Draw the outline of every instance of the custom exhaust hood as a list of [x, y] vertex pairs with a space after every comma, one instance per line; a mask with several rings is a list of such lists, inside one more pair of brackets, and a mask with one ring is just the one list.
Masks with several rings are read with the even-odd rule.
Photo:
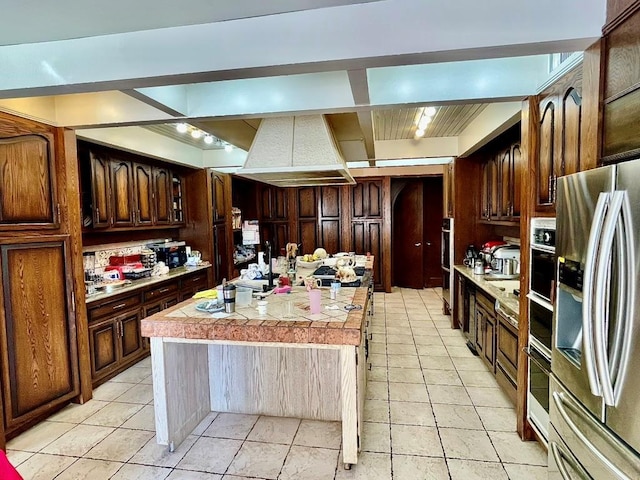
[[258, 129], [243, 167], [235, 174], [279, 187], [335, 185], [354, 184], [354, 179], [350, 174], [324, 115], [305, 115], [301, 116], [277, 117], [263, 119]]

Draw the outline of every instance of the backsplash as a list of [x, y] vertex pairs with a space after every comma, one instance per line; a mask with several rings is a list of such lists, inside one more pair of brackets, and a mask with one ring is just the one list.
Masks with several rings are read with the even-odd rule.
[[101, 244], [83, 248], [83, 253], [95, 253], [95, 273], [100, 274], [104, 272], [104, 268], [109, 265], [109, 257], [117, 255], [130, 255], [139, 254], [146, 245], [153, 243], [160, 243], [167, 240], [171, 241], [172, 239], [161, 238], [159, 239], [150, 239], [143, 241]]

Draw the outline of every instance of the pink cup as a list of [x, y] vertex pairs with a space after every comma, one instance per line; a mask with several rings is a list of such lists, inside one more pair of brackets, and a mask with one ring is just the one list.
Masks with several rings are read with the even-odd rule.
[[321, 313], [321, 289], [309, 289], [310, 310], [311, 314], [316, 314]]

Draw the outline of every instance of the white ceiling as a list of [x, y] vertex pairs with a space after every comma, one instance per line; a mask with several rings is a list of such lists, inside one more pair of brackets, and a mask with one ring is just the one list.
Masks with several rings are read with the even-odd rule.
[[[164, 0], [60, 0], [56, 2], [21, 1], [3, 5], [0, 35], [0, 109], [56, 125], [83, 128], [82, 134], [124, 144], [148, 145], [151, 132], [136, 130], [135, 125], [185, 121], [214, 128], [211, 133], [227, 141], [235, 135], [247, 139], [259, 118], [297, 114], [350, 114], [348, 125], [356, 119], [361, 136], [350, 127], [342, 145], [357, 159], [454, 156], [470, 148], [492, 129], [514, 120], [512, 102], [519, 102], [549, 79], [546, 55], [550, 53], [582, 50], [599, 38], [605, 16], [606, 0], [538, 0], [529, 3], [500, 0], [442, 2], [418, 0], [344, 1], [335, 0], [209, 1], [171, 2]], [[457, 138], [435, 133], [419, 141], [402, 137], [380, 139], [375, 131], [375, 112], [428, 105], [447, 106], [467, 104], [488, 106], [469, 120]], [[183, 156], [207, 164], [217, 152], [199, 153], [186, 150]], [[179, 147], [166, 146], [153, 154], [161, 157], [168, 148], [177, 159]], [[145, 142], [123, 139], [127, 134], [145, 137]], [[461, 125], [465, 119], [450, 117], [449, 126]]]

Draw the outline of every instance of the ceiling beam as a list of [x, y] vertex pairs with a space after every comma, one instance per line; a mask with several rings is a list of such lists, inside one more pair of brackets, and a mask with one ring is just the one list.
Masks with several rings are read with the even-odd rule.
[[357, 69], [355, 70], [348, 70], [348, 76], [355, 105], [369, 105], [370, 101], [366, 69]]
[[367, 157], [370, 161], [370, 166], [375, 166], [375, 148], [373, 126], [372, 111], [359, 111], [357, 114], [359, 123], [362, 131]]

